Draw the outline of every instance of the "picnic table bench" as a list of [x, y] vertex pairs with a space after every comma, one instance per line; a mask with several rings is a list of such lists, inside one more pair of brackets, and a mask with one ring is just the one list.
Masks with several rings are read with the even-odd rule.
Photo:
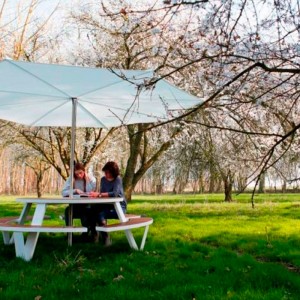
[[[149, 226], [153, 223], [153, 219], [152, 218], [138, 217], [134, 217], [125, 222], [122, 222], [114, 224], [102, 226], [97, 226], [96, 229], [97, 231], [108, 232], [106, 233], [117, 231], [125, 231], [129, 244], [132, 249], [139, 250], [143, 250], [147, 236], [149, 228]], [[141, 227], [145, 227], [145, 228], [142, 240], [140, 247], [137, 245], [135, 240], [132, 236], [127, 234], [128, 231], [135, 228], [139, 228]]]

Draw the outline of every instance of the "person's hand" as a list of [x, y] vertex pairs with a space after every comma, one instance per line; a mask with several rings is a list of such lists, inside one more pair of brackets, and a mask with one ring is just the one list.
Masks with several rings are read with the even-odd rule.
[[83, 191], [79, 189], [75, 189], [74, 192], [78, 194], [80, 194], [78, 195], [85, 193]]
[[90, 192], [89, 195], [91, 197], [95, 197], [95, 198], [100, 196], [101, 195], [97, 192]]

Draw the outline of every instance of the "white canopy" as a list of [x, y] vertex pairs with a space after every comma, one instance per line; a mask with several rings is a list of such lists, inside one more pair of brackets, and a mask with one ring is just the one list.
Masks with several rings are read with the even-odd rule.
[[20, 62], [9, 60], [2, 60], [0, 64], [0, 119], [12, 121], [31, 126], [72, 126], [72, 98], [77, 100], [77, 116], [76, 127], [115, 127], [123, 124], [144, 123], [163, 121], [167, 119], [170, 111], [190, 108], [199, 103], [199, 99], [181, 90], [164, 80], [158, 81], [152, 90], [143, 90], [137, 96], [137, 85], [153, 77], [152, 71], [132, 70], [113, 70], [94, 68], [89, 68], [61, 65]]

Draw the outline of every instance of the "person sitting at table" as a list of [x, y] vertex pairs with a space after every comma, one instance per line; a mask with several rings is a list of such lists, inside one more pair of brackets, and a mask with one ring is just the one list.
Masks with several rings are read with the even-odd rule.
[[[90, 194], [93, 197], [101, 197], [105, 198], [114, 197], [120, 197], [124, 199], [120, 202], [123, 212], [126, 213], [127, 203], [124, 194], [122, 179], [120, 176], [120, 171], [117, 163], [113, 161], [108, 161], [102, 169], [104, 175], [101, 179], [100, 188], [100, 192], [94, 192]], [[112, 203], [107, 205], [95, 205], [95, 209], [93, 211], [96, 223], [102, 226], [107, 224], [107, 219], [118, 219], [117, 213]], [[101, 232], [103, 244], [106, 246], [111, 246], [111, 240], [107, 232]], [[97, 241], [95, 237], [95, 242]]]
[[[92, 176], [87, 174], [85, 168], [83, 164], [78, 162], [74, 164], [73, 195], [80, 195], [86, 193], [94, 192], [96, 188], [96, 179]], [[90, 226], [89, 222], [90, 214], [90, 207], [86, 205], [82, 204], [73, 204], [73, 219], [77, 218], [81, 219], [82, 226], [89, 228], [90, 232]], [[71, 180], [70, 176], [66, 181], [62, 191], [62, 197], [68, 197], [69, 195]], [[65, 210], [65, 222], [68, 227], [69, 223], [69, 206]], [[83, 234], [83, 238], [89, 235], [87, 234]]]

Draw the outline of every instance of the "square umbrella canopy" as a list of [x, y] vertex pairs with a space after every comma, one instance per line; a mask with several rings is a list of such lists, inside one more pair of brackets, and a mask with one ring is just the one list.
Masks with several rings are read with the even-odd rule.
[[112, 70], [61, 65], [18, 62], [4, 59], [0, 64], [0, 118], [31, 126], [65, 126], [70, 127], [72, 123], [72, 112], [73, 98], [77, 103], [77, 127], [101, 127], [106, 128], [118, 126], [123, 124], [150, 123], [168, 119], [168, 112], [174, 110], [187, 109], [199, 103], [199, 99], [181, 90], [164, 80], [158, 81], [153, 90], [142, 89], [138, 94], [137, 86], [152, 78], [154, 73], [149, 70]]
[[[155, 76], [151, 70], [130, 70], [91, 68], [63, 65], [35, 63], [7, 60], [2, 60], [0, 64], [0, 119], [11, 121], [30, 126], [48, 126], [71, 127], [72, 131], [70, 169], [71, 183], [73, 179], [73, 166], [75, 147], [75, 127], [95, 127], [108, 128], [137, 123], [150, 123], [169, 120], [171, 111], [188, 109], [200, 103], [200, 99], [191, 95], [162, 79], [157, 82], [153, 89], [138, 88]], [[73, 195], [73, 188], [71, 184], [70, 195]]]

